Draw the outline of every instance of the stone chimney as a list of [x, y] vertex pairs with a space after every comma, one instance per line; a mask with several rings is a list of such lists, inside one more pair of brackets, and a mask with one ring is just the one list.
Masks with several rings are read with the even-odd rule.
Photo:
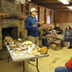
[[[25, 15], [21, 12], [21, 6], [20, 5], [16, 5], [14, 1], [15, 0], [1, 0], [0, 7], [0, 51], [3, 47], [2, 40], [3, 42], [2, 37], [2, 29], [7, 28], [9, 28], [18, 27], [18, 38], [21, 36], [19, 34], [22, 33], [21, 35], [23, 39], [24, 35], [24, 19], [25, 18], [21, 17]], [[7, 14], [6, 15], [6, 13], [7, 13]]]

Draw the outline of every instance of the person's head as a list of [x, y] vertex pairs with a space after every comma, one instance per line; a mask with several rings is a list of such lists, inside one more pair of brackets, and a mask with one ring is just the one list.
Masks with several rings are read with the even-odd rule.
[[59, 24], [57, 22], [56, 27], [59, 27]]
[[66, 27], [66, 30], [69, 30], [70, 28], [70, 26], [68, 24]]
[[30, 10], [30, 14], [34, 17], [37, 15], [37, 11], [39, 11], [34, 8], [31, 8]]
[[52, 31], [54, 29], [54, 25], [51, 25], [50, 28]]

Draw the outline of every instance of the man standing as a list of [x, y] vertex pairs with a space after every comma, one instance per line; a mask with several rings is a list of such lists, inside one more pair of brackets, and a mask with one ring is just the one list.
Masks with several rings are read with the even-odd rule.
[[59, 24], [56, 24], [56, 27], [53, 29], [56, 30], [57, 34], [61, 34], [63, 31], [59, 26]]
[[41, 26], [40, 24], [36, 23], [37, 21], [35, 17], [37, 14], [38, 9], [37, 11], [35, 8], [31, 8], [30, 11], [31, 14], [30, 17], [27, 18], [26, 23], [26, 30], [28, 30], [28, 40], [31, 41], [38, 46], [39, 46], [38, 37], [39, 36], [39, 32], [38, 27]]

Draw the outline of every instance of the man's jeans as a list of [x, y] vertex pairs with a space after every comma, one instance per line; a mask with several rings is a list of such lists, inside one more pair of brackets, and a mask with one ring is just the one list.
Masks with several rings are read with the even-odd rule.
[[72, 69], [70, 69], [65, 66], [66, 67], [59, 67], [55, 68], [55, 72], [72, 72]]

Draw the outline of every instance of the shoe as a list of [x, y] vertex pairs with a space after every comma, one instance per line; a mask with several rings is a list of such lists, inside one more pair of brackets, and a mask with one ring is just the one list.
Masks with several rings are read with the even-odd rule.
[[68, 49], [72, 48], [72, 46], [71, 46], [69, 47], [68, 48]]
[[30, 59], [30, 61], [35, 61], [35, 59]]
[[49, 49], [48, 46], [47, 49]]

